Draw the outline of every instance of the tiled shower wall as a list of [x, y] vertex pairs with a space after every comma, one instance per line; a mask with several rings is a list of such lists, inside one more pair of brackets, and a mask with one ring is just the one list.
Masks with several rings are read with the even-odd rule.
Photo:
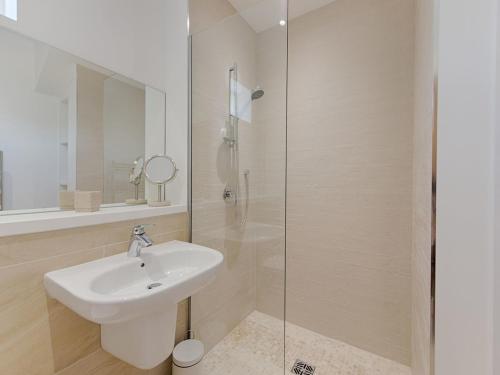
[[[413, 135], [414, 26], [415, 4], [412, 0], [339, 0], [289, 22], [287, 286], [287, 319], [298, 325], [406, 364], [411, 362], [412, 290]], [[279, 27], [256, 34], [225, 0], [192, 1], [195, 35], [193, 39], [194, 83], [193, 161], [194, 165], [194, 239], [225, 252], [226, 268], [220, 280], [195, 298], [193, 310], [197, 328], [210, 347], [222, 339], [252, 308], [283, 319], [284, 283], [284, 193], [286, 135], [284, 126], [286, 77], [286, 43]], [[243, 123], [242, 168], [251, 167], [251, 218], [243, 231], [234, 231], [234, 213], [220, 201], [224, 178], [220, 162], [223, 158], [219, 132], [227, 113], [227, 67], [236, 60], [245, 72], [253, 68], [253, 83], [262, 86], [266, 95], [254, 104], [254, 118], [250, 128]], [[252, 80], [243, 75], [246, 84], [252, 85]]]
[[286, 173], [286, 66], [287, 55], [286, 29], [278, 26], [257, 34], [257, 75], [259, 84], [265, 91], [265, 96], [254, 104], [254, 110], [259, 137], [259, 169], [262, 175], [260, 182], [255, 212], [256, 222], [261, 223], [256, 244], [257, 254], [256, 270], [257, 276], [257, 310], [273, 316], [279, 319], [284, 319], [285, 311], [284, 301], [285, 281], [285, 223]]
[[[256, 309], [261, 309], [282, 319], [284, 310], [284, 211], [285, 187], [286, 33], [284, 29], [257, 34], [226, 0], [203, 1], [195, 0], [190, 2], [191, 7], [190, 24], [192, 28], [193, 92], [193, 241], [220, 250], [225, 256], [224, 267], [216, 281], [193, 298], [193, 328], [209, 348], [219, 342], [250, 313]], [[238, 80], [250, 90], [260, 86], [266, 91], [264, 97], [252, 103], [252, 122], [239, 121], [239, 146], [240, 160], [239, 177], [240, 185], [240, 205], [238, 209], [222, 200], [222, 193], [229, 178], [230, 149], [222, 140], [220, 131], [225, 125], [228, 115], [228, 69], [234, 63], [238, 64]], [[249, 170], [249, 213], [246, 223], [241, 223], [246, 190], [243, 174], [245, 170]]]
[[[43, 286], [43, 275], [47, 272], [97, 259], [126, 251], [132, 227], [138, 224], [156, 224], [147, 229], [155, 243], [186, 239], [187, 227], [187, 214], [176, 214], [162, 217], [34, 234], [0, 238], [0, 322], [0, 374], [11, 375], [111, 375], [170, 374], [171, 362], [167, 361], [151, 371], [142, 371], [128, 365], [103, 351], [100, 346], [100, 326], [83, 319], [55, 300], [48, 297]], [[178, 307], [177, 340], [184, 338], [187, 328], [187, 304], [183, 301]]]
[[[218, 342], [255, 308], [256, 286], [255, 263], [256, 259], [255, 244], [250, 235], [238, 224], [241, 220], [240, 211], [232, 204], [226, 204], [221, 197], [227, 183], [231, 180], [230, 169], [231, 149], [222, 139], [221, 129], [225, 127], [228, 116], [228, 100], [229, 68], [236, 62], [238, 66], [238, 80], [247, 87], [255, 87], [255, 57], [256, 35], [246, 22], [237, 14], [214, 24], [194, 35], [192, 39], [193, 112], [192, 125], [192, 176], [193, 215], [192, 232], [193, 242], [219, 250], [224, 254], [224, 264], [215, 281], [192, 298], [192, 318], [195, 331], [209, 349]], [[240, 120], [239, 127], [239, 135], [240, 169], [238, 173], [242, 184], [241, 172], [245, 169], [250, 170], [249, 178], [252, 195], [257, 185], [256, 151], [257, 133], [254, 126]]]
[[289, 25], [288, 173], [287, 222], [287, 321], [405, 364], [410, 364], [411, 316], [412, 180], [413, 118], [413, 87], [414, 3], [410, 0], [337, 0], [329, 5], [292, 20]]

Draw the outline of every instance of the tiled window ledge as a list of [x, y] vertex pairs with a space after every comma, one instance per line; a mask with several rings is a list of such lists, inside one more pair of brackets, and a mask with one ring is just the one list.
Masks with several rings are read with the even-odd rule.
[[150, 207], [146, 205], [139, 206], [131, 206], [109, 207], [101, 208], [100, 212], [84, 213], [72, 211], [59, 211], [0, 216], [0, 237], [65, 229], [116, 222], [130, 220], [182, 213], [187, 211], [186, 205], [175, 205], [164, 207]]

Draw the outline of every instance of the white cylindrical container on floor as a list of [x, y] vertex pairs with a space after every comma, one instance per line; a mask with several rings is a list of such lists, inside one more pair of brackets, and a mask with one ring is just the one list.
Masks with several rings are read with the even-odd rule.
[[191, 340], [186, 340], [178, 344], [173, 351], [173, 375], [201, 375], [201, 363], [204, 356], [204, 346], [202, 342], [198, 340], [190, 339]]

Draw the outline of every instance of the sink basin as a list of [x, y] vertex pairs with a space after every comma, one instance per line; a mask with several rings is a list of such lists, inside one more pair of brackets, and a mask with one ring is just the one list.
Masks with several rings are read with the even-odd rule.
[[177, 313], [177, 303], [194, 294], [214, 280], [223, 260], [222, 254], [218, 251], [197, 245], [178, 241], [173, 241], [143, 249], [141, 256], [136, 258], [129, 257], [124, 253], [75, 266], [47, 273], [44, 278], [45, 287], [49, 295], [68, 307], [84, 318], [101, 325], [101, 344], [104, 349], [124, 361], [142, 369], [151, 369], [165, 360], [173, 351]]

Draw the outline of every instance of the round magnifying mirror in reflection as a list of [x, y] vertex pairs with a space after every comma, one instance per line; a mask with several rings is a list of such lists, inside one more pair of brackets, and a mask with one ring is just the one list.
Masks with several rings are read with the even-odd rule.
[[136, 183], [140, 178], [143, 172], [144, 164], [144, 158], [141, 156], [134, 161], [134, 166], [130, 174], [130, 178], [131, 182]]
[[155, 155], [148, 159], [144, 167], [145, 175], [148, 181], [154, 184], [165, 184], [169, 182], [175, 178], [177, 171], [176, 165], [172, 158], [168, 156], [164, 155]]
[[134, 198], [125, 199], [126, 204], [131, 205], [136, 205], [145, 204], [146, 200], [139, 197], [139, 186], [141, 183], [144, 166], [145, 162], [144, 161], [144, 157], [140, 156], [134, 161], [134, 165], [130, 172], [129, 177], [129, 182], [134, 185], [135, 193]]
[[177, 173], [176, 165], [172, 158], [165, 155], [154, 155], [147, 160], [144, 168], [146, 179], [151, 183], [157, 185], [157, 195], [156, 200], [149, 198], [147, 203], [151, 206], [166, 206], [171, 204], [166, 198], [166, 193], [165, 184], [174, 179]]

